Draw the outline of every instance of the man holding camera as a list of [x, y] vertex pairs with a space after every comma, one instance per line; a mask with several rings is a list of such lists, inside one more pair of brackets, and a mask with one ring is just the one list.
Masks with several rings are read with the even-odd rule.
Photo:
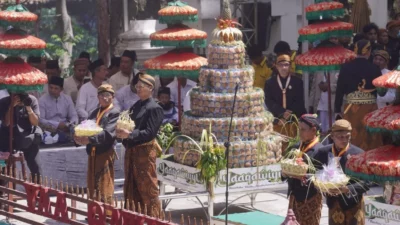
[[0, 151], [6, 152], [9, 151], [9, 136], [10, 116], [13, 115], [13, 150], [22, 151], [23, 153], [29, 169], [38, 182], [41, 171], [37, 157], [39, 150], [39, 145], [42, 139], [42, 130], [38, 127], [40, 114], [38, 101], [34, 96], [23, 93], [19, 93], [0, 99], [0, 118], [1, 122], [0, 135]]

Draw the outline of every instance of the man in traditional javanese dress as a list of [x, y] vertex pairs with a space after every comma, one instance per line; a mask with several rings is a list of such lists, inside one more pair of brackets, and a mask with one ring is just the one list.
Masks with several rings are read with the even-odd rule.
[[89, 137], [75, 137], [75, 142], [80, 145], [86, 145], [86, 151], [88, 155], [88, 163], [87, 186], [90, 198], [92, 198], [100, 193], [101, 200], [112, 205], [113, 201], [114, 187], [114, 164], [115, 154], [114, 147], [116, 143], [115, 131], [116, 123], [119, 117], [120, 109], [113, 105], [114, 91], [111, 85], [107, 84], [104, 84], [98, 87], [98, 98], [100, 107], [96, 109], [90, 114], [88, 119], [96, 121], [96, 124], [103, 128], [103, 131], [97, 135]]
[[[276, 118], [274, 122], [274, 130], [287, 136], [292, 137], [296, 137], [296, 126], [289, 123], [295, 120], [292, 116], [297, 116], [297, 118], [306, 113], [304, 98], [303, 83], [301, 79], [290, 73], [291, 60], [289, 55], [281, 55], [277, 57], [276, 64], [276, 68], [278, 72], [278, 75], [272, 77], [268, 80], [266, 82], [264, 90], [265, 94], [265, 103], [268, 109], [273, 115]], [[283, 146], [283, 150], [285, 150], [286, 146]]]
[[[330, 191], [331, 194], [327, 196], [327, 203], [329, 210], [329, 225], [364, 225], [365, 221], [364, 202], [363, 195], [369, 188], [361, 181], [357, 181], [350, 179], [348, 185], [339, 190], [335, 189]], [[337, 159], [342, 169], [344, 170], [347, 161], [351, 156], [363, 153], [363, 150], [351, 144], [350, 142], [352, 135], [352, 127], [349, 121], [341, 119], [336, 121], [332, 126], [331, 131], [331, 137], [333, 141], [333, 144], [325, 146], [319, 149], [318, 153], [316, 154], [315, 159], [323, 165], [328, 164], [329, 159], [333, 160]]]
[[125, 208], [129, 207], [131, 210], [134, 203], [137, 210], [139, 204], [142, 210], [146, 207], [149, 215], [155, 217], [159, 216], [160, 208], [158, 182], [156, 172], [156, 163], [157, 151], [162, 151], [156, 140], [157, 133], [162, 123], [164, 116], [163, 110], [152, 97], [152, 93], [155, 87], [155, 80], [152, 76], [145, 74], [140, 74], [138, 83], [136, 85], [137, 93], [140, 99], [130, 109], [131, 118], [135, 123], [135, 128], [133, 132], [123, 129], [117, 129], [117, 137], [123, 139], [123, 144], [126, 148], [124, 168], [125, 174], [124, 194], [125, 204]]
[[[284, 180], [287, 177], [289, 189], [288, 187], [288, 196], [290, 197], [289, 204], [289, 208], [293, 210], [297, 219], [300, 224], [315, 225], [319, 225], [321, 216], [322, 204], [322, 196], [313, 185], [306, 177], [299, 177], [282, 174]], [[307, 163], [306, 154], [313, 163], [315, 167], [317, 167], [317, 163], [313, 161], [314, 156], [316, 155], [319, 149], [324, 146], [319, 141], [318, 132], [320, 131], [321, 127], [316, 115], [306, 114], [299, 118], [299, 128], [300, 144], [294, 147], [301, 151], [303, 162]]]
[[[372, 134], [368, 133], [363, 122], [364, 116], [369, 113], [377, 109], [376, 96], [376, 90], [372, 83], [373, 80], [381, 75], [381, 71], [379, 67], [368, 61], [371, 53], [371, 45], [369, 41], [365, 40], [359, 40], [355, 46], [355, 53], [357, 54], [357, 58], [350, 62], [343, 65], [339, 73], [335, 99], [335, 108], [336, 118], [343, 118], [349, 121], [353, 126], [351, 143], [365, 150], [370, 150], [380, 146], [382, 146], [382, 136], [378, 134]], [[346, 102], [343, 109], [343, 115], [342, 112], [342, 105], [345, 97]]]

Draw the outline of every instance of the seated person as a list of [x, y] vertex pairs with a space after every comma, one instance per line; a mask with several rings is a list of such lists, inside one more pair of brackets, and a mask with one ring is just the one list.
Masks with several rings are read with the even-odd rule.
[[164, 114], [164, 118], [162, 124], [170, 123], [174, 126], [178, 125], [179, 119], [179, 115], [177, 107], [175, 107], [175, 103], [171, 101], [171, 93], [170, 88], [166, 87], [162, 87], [158, 92], [158, 98], [159, 102], [158, 103], [163, 109]]
[[58, 143], [64, 143], [70, 141], [70, 128], [72, 124], [78, 124], [78, 118], [77, 113], [71, 98], [63, 93], [63, 87], [64, 79], [56, 76], [52, 76], [49, 81], [49, 93], [42, 96], [39, 100], [39, 105], [41, 117], [40, 118], [39, 123], [43, 130], [55, 134], [59, 134]]
[[140, 99], [136, 92], [135, 85], [137, 84], [138, 80], [138, 76], [135, 76], [132, 80], [130, 85], [127, 85], [123, 87], [117, 91], [115, 97], [119, 103], [119, 104], [121, 111], [129, 110], [139, 99], [140, 101]]

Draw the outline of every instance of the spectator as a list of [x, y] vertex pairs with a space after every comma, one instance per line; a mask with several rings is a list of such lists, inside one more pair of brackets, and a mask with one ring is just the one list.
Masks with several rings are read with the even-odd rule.
[[[387, 51], [381, 50], [379, 50], [375, 52], [373, 60], [373, 63], [379, 67], [383, 75], [389, 72], [391, 71], [387, 69], [387, 65], [389, 61], [389, 55]], [[388, 89], [385, 95], [382, 96], [378, 95], [377, 98], [377, 102], [378, 108], [382, 108], [390, 104], [395, 100], [396, 90], [397, 89]]]
[[383, 50], [387, 51], [387, 47], [389, 40], [388, 31], [385, 29], [379, 29], [378, 34], [378, 41], [379, 47], [377, 47], [381, 50]]
[[48, 60], [46, 63], [46, 73], [49, 79], [53, 76], [61, 77], [61, 70], [59, 66], [58, 59], [54, 60]]
[[272, 70], [268, 67], [267, 62], [268, 64], [267, 57], [263, 56], [261, 47], [256, 45], [254, 46], [248, 47], [248, 51], [247, 52], [252, 63], [252, 65], [255, 71], [254, 83], [253, 85], [254, 87], [258, 87], [264, 89], [265, 83], [271, 76], [272, 74]]
[[75, 105], [77, 98], [77, 96], [78, 92], [84, 83], [84, 79], [87, 75], [89, 71], [88, 68], [89, 65], [87, 60], [83, 59], [78, 59], [74, 61], [74, 74], [66, 79], [65, 78], [64, 87], [64, 93], [72, 98], [72, 100]]
[[93, 75], [93, 79], [89, 82], [83, 85], [79, 91], [76, 104], [76, 108], [80, 121], [87, 119], [91, 112], [97, 108], [99, 103], [97, 93], [97, 89], [103, 84], [108, 73], [108, 70], [104, 63], [102, 59], [99, 59], [90, 64], [89, 69]]
[[42, 61], [42, 58], [41, 57], [29, 56], [27, 60], [27, 63], [33, 67], [37, 68], [38, 69], [43, 72], [45, 72], [45, 66]]
[[136, 90], [134, 86], [136, 85], [138, 81], [137, 77], [136, 77], [131, 81], [131, 85], [127, 85], [122, 88], [119, 90], [117, 92], [115, 97], [117, 100], [119, 102], [121, 111], [124, 111], [129, 109], [139, 100], [139, 96], [136, 94]]
[[137, 60], [136, 52], [134, 51], [125, 50], [122, 55], [120, 61], [120, 71], [115, 74], [110, 78], [109, 82], [113, 87], [113, 88], [116, 92], [121, 88], [125, 86], [130, 84], [133, 78], [139, 71], [133, 68], [135, 63]]
[[112, 76], [120, 71], [120, 65], [121, 57], [113, 57], [111, 60], [111, 64], [108, 69], [109, 71], [109, 78], [112, 77]]
[[368, 40], [372, 43], [370, 44], [375, 44], [377, 41], [378, 37], [378, 33], [379, 29], [377, 25], [375, 23], [371, 23], [366, 25], [363, 27], [363, 32], [367, 40]]
[[31, 172], [38, 182], [41, 172], [40, 163], [37, 157], [39, 150], [39, 145], [41, 142], [43, 134], [41, 129], [38, 127], [40, 115], [38, 101], [34, 96], [23, 93], [11, 95], [0, 100], [0, 119], [2, 123], [0, 130], [0, 150], [8, 152], [9, 151], [10, 125], [10, 116], [14, 116], [13, 143], [13, 149], [24, 153], [24, 157]]
[[79, 56], [78, 58], [83, 59], [85, 59], [89, 62], [87, 63], [91, 63], [91, 58], [89, 53], [85, 51], [82, 51]]
[[354, 51], [355, 47], [355, 43], [356, 43], [360, 40], [366, 39], [364, 34], [362, 33], [357, 33], [353, 38], [352, 44], [350, 45], [348, 49], [352, 51]]
[[[176, 103], [176, 105], [180, 107], [183, 107], [186, 95], [193, 87], [197, 86], [197, 83], [189, 79], [185, 78], [182, 77], [178, 78], [175, 77], [174, 81], [167, 85], [168, 89], [169, 87], [171, 91], [171, 100]], [[181, 87], [181, 95], [180, 103], [181, 105], [179, 106], [178, 95], [178, 80], [179, 80]]]
[[162, 87], [158, 92], [158, 98], [159, 102], [158, 103], [163, 109], [164, 113], [164, 117], [163, 124], [170, 123], [174, 126], [178, 125], [179, 119], [178, 110], [175, 106], [175, 104], [171, 99], [171, 92], [170, 88], [166, 87]]
[[70, 141], [70, 125], [78, 123], [78, 118], [76, 110], [72, 101], [71, 97], [62, 93], [63, 89], [64, 80], [63, 78], [52, 76], [49, 82], [49, 93], [42, 96], [39, 100], [39, 104], [40, 112], [41, 116], [39, 122], [44, 131], [48, 131], [52, 133], [57, 133], [59, 136], [58, 143], [64, 143]]
[[392, 20], [387, 24], [386, 28], [388, 31], [388, 37], [389, 39], [387, 45], [387, 50], [390, 56], [390, 59], [388, 67], [389, 70], [392, 70], [396, 68], [399, 62], [399, 58], [400, 54], [399, 55], [400, 48], [399, 37], [400, 25], [400, 21], [395, 20]]

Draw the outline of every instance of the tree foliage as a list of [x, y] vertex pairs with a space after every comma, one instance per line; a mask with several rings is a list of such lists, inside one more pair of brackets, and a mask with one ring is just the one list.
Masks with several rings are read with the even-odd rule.
[[[72, 20], [72, 22], [74, 37], [72, 40], [68, 40], [60, 35], [62, 33], [58, 24], [58, 19], [59, 15], [56, 15], [56, 7], [42, 7], [36, 11], [40, 16], [38, 36], [47, 43], [47, 47], [46, 51], [49, 58], [59, 58], [67, 51], [63, 47], [63, 43], [68, 42], [73, 42], [73, 50], [71, 64], [73, 64], [74, 59], [76, 59], [82, 51], [86, 51], [90, 53], [92, 59], [96, 59], [98, 57], [97, 44], [97, 37], [96, 22], [95, 18], [90, 19], [90, 12], [77, 12], [75, 7], [69, 7], [74, 8], [73, 13], [69, 12]], [[85, 6], [81, 11], [88, 10]], [[71, 69], [66, 72], [70, 74]], [[73, 65], [69, 65], [70, 68]]]

